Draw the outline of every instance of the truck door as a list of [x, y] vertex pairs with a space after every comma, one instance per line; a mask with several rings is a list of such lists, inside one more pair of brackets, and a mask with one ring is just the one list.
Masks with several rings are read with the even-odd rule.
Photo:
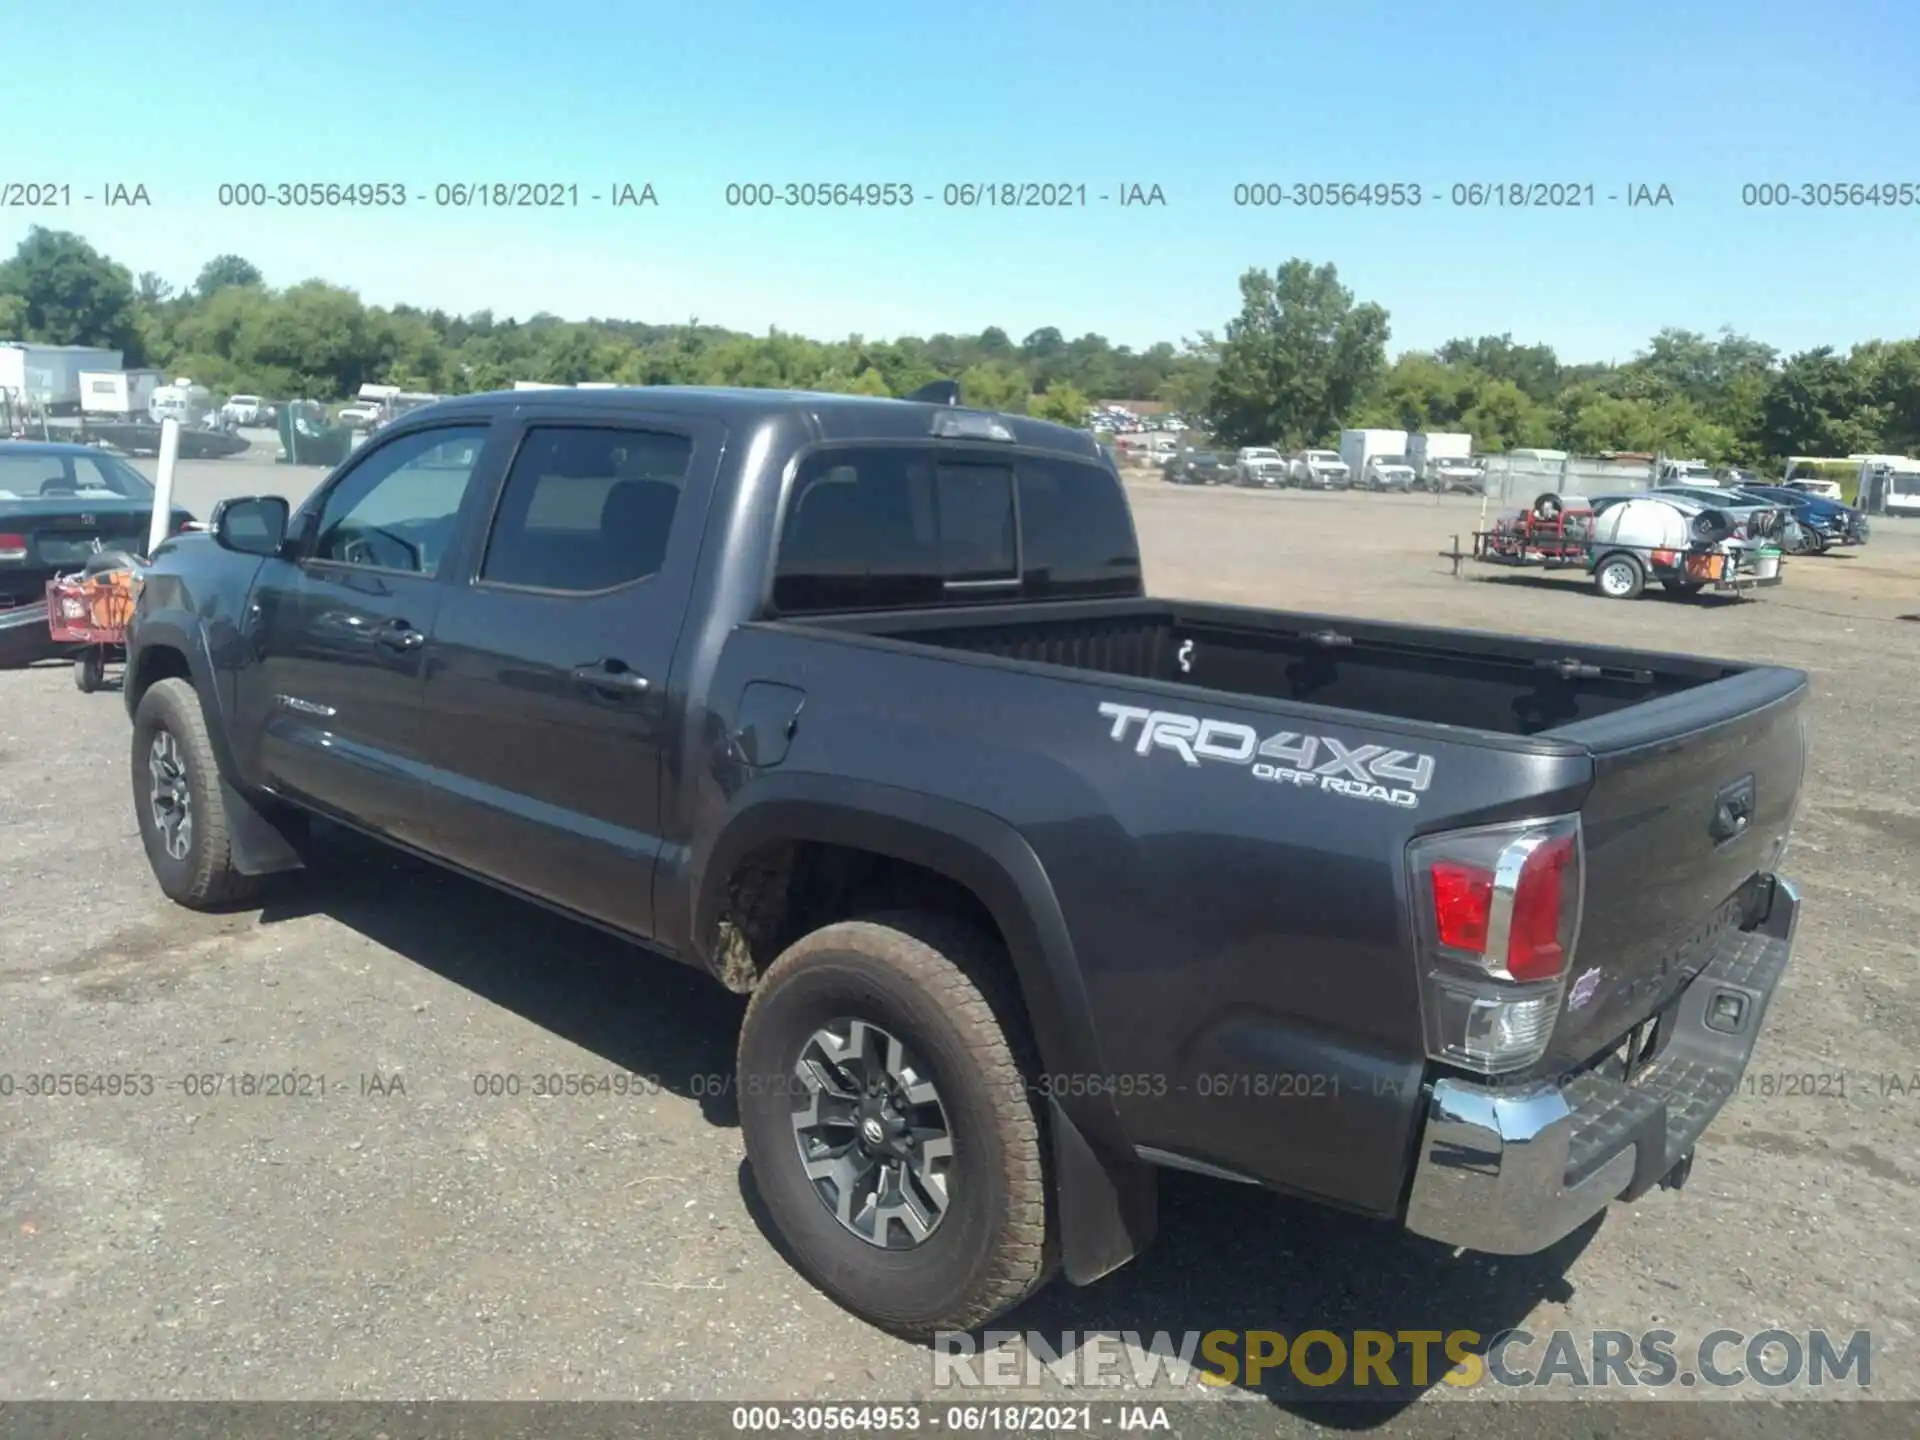
[[236, 694], [242, 773], [279, 790], [395, 838], [417, 843], [423, 800], [418, 742], [424, 654], [451, 561], [462, 545], [463, 503], [490, 459], [489, 423], [469, 420], [400, 434], [368, 445], [301, 508], [292, 555], [263, 562], [240, 626], [249, 661], [238, 670]]
[[432, 851], [480, 875], [642, 937], [653, 934], [652, 883], [662, 840], [663, 770], [673, 762], [685, 701], [667, 685], [692, 589], [710, 488], [725, 433], [719, 425], [664, 417], [582, 418], [576, 410], [545, 413], [536, 405], [524, 411], [479, 560], [467, 583], [452, 588], [438, 612], [428, 650], [424, 729], [426, 752], [438, 778]]

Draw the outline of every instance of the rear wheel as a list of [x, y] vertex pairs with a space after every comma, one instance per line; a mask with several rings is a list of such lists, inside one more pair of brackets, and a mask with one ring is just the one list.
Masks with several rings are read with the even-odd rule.
[[798, 941], [774, 962], [753, 994], [738, 1050], [741, 1121], [751, 1172], [773, 1221], [809, 1279], [848, 1308], [891, 1331], [916, 1337], [977, 1327], [1013, 1307], [1046, 1281], [1052, 1268], [1041, 1122], [1021, 1059], [1019, 1018], [999, 983], [990, 942], [942, 916], [894, 912], [828, 926]]
[[1594, 582], [1599, 593], [1608, 598], [1627, 600], [1638, 598], [1645, 588], [1646, 573], [1637, 558], [1623, 553], [1604, 558], [1594, 570]]
[[1704, 588], [1705, 582], [1672, 578], [1662, 579], [1663, 588], [1671, 594], [1689, 596], [1696, 595]]

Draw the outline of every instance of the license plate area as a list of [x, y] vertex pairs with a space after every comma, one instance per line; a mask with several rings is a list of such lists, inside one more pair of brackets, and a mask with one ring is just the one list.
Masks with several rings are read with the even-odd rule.
[[99, 541], [93, 536], [49, 535], [43, 534], [38, 539], [37, 547], [42, 563], [54, 565], [83, 564], [100, 550]]

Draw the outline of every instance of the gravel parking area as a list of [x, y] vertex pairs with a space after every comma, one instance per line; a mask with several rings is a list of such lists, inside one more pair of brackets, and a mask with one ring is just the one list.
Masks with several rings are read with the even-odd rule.
[[[321, 869], [281, 888], [264, 910], [210, 918], [171, 907], [152, 884], [128, 803], [127, 719], [117, 694], [82, 695], [57, 663], [0, 673], [0, 1073], [94, 1072], [153, 1077], [121, 1097], [0, 1095], [0, 1398], [676, 1398], [884, 1400], [937, 1397], [931, 1352], [871, 1330], [817, 1293], [789, 1267], [761, 1224], [725, 1083], [743, 1004], [697, 974], [462, 881], [340, 838]], [[1865, 549], [1789, 562], [1787, 583], [1753, 601], [1601, 600], [1577, 574], [1452, 574], [1437, 552], [1474, 529], [1479, 500], [1184, 488], [1130, 481], [1155, 592], [1777, 661], [1814, 672], [1812, 768], [1786, 870], [1802, 883], [1806, 909], [1797, 953], [1743, 1092], [1709, 1132], [1685, 1193], [1656, 1193], [1540, 1257], [1461, 1257], [1375, 1224], [1188, 1175], [1164, 1177], [1161, 1240], [1135, 1264], [1083, 1291], [1056, 1284], [1004, 1324], [1039, 1330], [1554, 1329], [1872, 1331], [1874, 1396], [1920, 1400], [1915, 1327], [1920, 1325], [1920, 995], [1914, 982], [1920, 850], [1920, 528], [1883, 520]], [[182, 466], [181, 498], [203, 515], [219, 493], [303, 493], [319, 472], [237, 461]], [[531, 1098], [532, 1076], [613, 1072], [654, 1077], [621, 1093]], [[247, 1093], [247, 1076], [296, 1076], [296, 1095]], [[1305, 1412], [1274, 1403], [1272, 1434], [1316, 1428]], [[1183, 1398], [1262, 1400], [1260, 1393], [1189, 1390]], [[1436, 1383], [1421, 1403], [1480, 1398]]]

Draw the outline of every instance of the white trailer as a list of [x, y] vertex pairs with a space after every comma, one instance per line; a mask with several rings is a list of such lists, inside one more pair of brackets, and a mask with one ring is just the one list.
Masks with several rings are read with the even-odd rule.
[[1365, 486], [1368, 462], [1377, 459], [1381, 461], [1407, 456], [1409, 435], [1405, 430], [1375, 429], [1343, 429], [1340, 439], [1340, 459], [1346, 466], [1350, 481], [1356, 488]]
[[1429, 470], [1445, 460], [1465, 461], [1472, 456], [1472, 435], [1462, 432], [1420, 432], [1410, 435], [1406, 453], [1417, 477], [1423, 481], [1429, 478]]
[[149, 369], [114, 371], [84, 371], [80, 373], [79, 407], [83, 415], [148, 418], [150, 401], [164, 379], [162, 371]]
[[81, 395], [80, 375], [84, 371], [112, 371], [124, 369], [124, 352], [97, 347], [34, 344], [30, 342], [0, 341], [0, 388], [16, 403], [55, 413], [71, 413], [79, 411]]

